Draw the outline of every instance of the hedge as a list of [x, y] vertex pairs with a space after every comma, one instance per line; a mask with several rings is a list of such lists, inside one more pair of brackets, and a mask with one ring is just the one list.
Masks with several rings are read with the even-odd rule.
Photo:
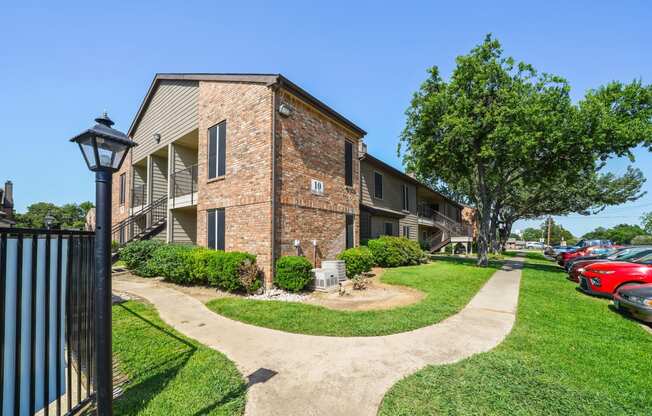
[[152, 240], [143, 240], [129, 243], [125, 246], [119, 249], [118, 254], [120, 260], [124, 261], [126, 267], [134, 272], [136, 275], [144, 277], [152, 277], [156, 275], [156, 272], [148, 268], [148, 262], [151, 258], [154, 251], [163, 245], [162, 241]]
[[212, 250], [205, 248], [174, 244], [167, 244], [151, 241], [141, 241], [128, 244], [121, 252], [121, 257], [125, 263], [135, 274], [148, 277], [155, 276], [160, 276], [169, 281], [180, 284], [189, 285], [206, 285], [216, 287], [228, 291], [245, 291], [249, 293], [256, 291], [261, 287], [261, 280], [260, 271], [256, 264], [256, 256], [241, 252], [228, 252]]
[[344, 251], [337, 256], [337, 259], [345, 261], [346, 269], [346, 274], [349, 279], [366, 272], [369, 272], [374, 263], [374, 259], [371, 250], [367, 247], [361, 246], [363, 247], [351, 248]]
[[427, 257], [420, 247], [418, 242], [400, 237], [382, 236], [377, 239], [368, 241], [368, 246], [372, 253], [375, 264], [382, 267], [395, 267], [420, 264], [427, 261]]
[[301, 256], [283, 256], [278, 259], [276, 263], [276, 267], [275, 284], [280, 288], [293, 292], [298, 292], [305, 288], [312, 279], [312, 275], [311, 270], [313, 267], [309, 260]]

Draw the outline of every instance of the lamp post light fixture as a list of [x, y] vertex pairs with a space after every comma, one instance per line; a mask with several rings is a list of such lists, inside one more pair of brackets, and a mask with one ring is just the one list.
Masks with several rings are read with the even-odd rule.
[[112, 302], [110, 265], [111, 261], [110, 244], [112, 174], [119, 170], [130, 148], [136, 145], [126, 134], [112, 128], [113, 122], [104, 111], [102, 116], [95, 119], [96, 125], [69, 140], [77, 143], [88, 167], [96, 176], [96, 205], [95, 266], [95, 314], [94, 318], [96, 350], [95, 363], [96, 369], [94, 382], [96, 391], [97, 416], [112, 416], [112, 333], [111, 310]]
[[47, 229], [50, 230], [56, 221], [56, 218], [52, 215], [51, 211], [48, 211], [44, 218], [44, 222], [45, 224]]

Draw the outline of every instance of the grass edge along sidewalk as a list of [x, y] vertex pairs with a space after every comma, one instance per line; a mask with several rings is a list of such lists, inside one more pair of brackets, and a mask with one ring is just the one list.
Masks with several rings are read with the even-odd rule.
[[275, 301], [261, 301], [232, 297], [213, 300], [206, 305], [209, 309], [228, 318], [259, 326], [295, 333], [330, 336], [375, 336], [386, 335], [408, 331], [434, 324], [460, 311], [480, 289], [502, 264], [498, 262], [492, 262], [490, 267], [480, 268], [473, 265], [475, 261], [471, 259], [442, 258], [424, 265], [387, 269], [381, 278], [383, 283], [407, 286], [424, 292], [425, 296], [421, 301], [412, 305], [386, 310], [356, 311], [340, 311], [309, 304]]
[[124, 392], [114, 403], [114, 411], [116, 415], [238, 415], [244, 413], [246, 389], [245, 382], [233, 363], [222, 354], [185, 337], [164, 323], [152, 306], [136, 301], [129, 301], [113, 306], [113, 349], [121, 370], [129, 381], [124, 387]]
[[626, 319], [613, 310], [608, 300], [593, 298], [580, 293], [572, 282], [566, 281], [563, 271], [539, 256], [535, 259], [529, 257], [523, 272], [516, 325], [505, 341], [490, 352], [479, 354], [455, 364], [428, 367], [398, 382], [386, 395], [381, 406], [380, 415], [411, 415], [454, 414], [458, 415], [503, 414], [533, 415], [538, 414], [591, 415], [652, 415], [652, 362], [650, 356], [652, 349], [652, 336], [635, 322]]

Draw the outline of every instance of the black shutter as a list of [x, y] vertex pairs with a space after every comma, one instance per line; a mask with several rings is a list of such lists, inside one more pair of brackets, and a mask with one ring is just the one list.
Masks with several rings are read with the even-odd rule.
[[216, 228], [217, 226], [216, 235], [216, 249], [221, 250], [225, 250], [225, 213], [224, 209], [216, 209]]
[[217, 176], [225, 176], [226, 160], [226, 120], [218, 125], [219, 130], [218, 135], [218, 161]]
[[382, 199], [383, 197], [383, 176], [375, 171], [374, 176], [374, 197]]
[[345, 182], [346, 186], [353, 186], [353, 145], [351, 142], [345, 141]]
[[354, 245], [354, 215], [352, 214], [346, 214], [346, 248], [352, 248]]
[[208, 249], [214, 249], [216, 248], [215, 244], [216, 228], [215, 214], [215, 210], [207, 210], [207, 233]]
[[217, 140], [217, 126], [214, 126], [208, 129], [208, 178], [211, 179], [217, 177], [217, 149], [218, 145]]

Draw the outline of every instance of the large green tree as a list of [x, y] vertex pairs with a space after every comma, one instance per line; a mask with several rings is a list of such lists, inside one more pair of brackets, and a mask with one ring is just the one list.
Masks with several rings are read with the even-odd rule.
[[55, 218], [54, 227], [64, 229], [83, 229], [85, 224], [85, 218], [88, 210], [94, 207], [92, 203], [87, 201], [80, 204], [71, 203], [58, 206], [56, 204], [45, 202], [40, 202], [29, 205], [25, 213], [16, 213], [16, 226], [27, 228], [45, 228], [46, 226], [44, 219], [48, 213]]
[[647, 212], [649, 213], [644, 213], [641, 218], [642, 227], [643, 227], [647, 234], [652, 234], [652, 212]]
[[610, 228], [598, 227], [592, 231], [584, 235], [583, 238], [588, 239], [606, 239], [618, 244], [630, 244], [633, 239], [638, 236], [645, 235], [647, 232], [638, 225], [620, 224]]
[[456, 66], [448, 82], [442, 78], [437, 67], [430, 68], [428, 77], [414, 97], [406, 113], [407, 119], [399, 149], [408, 170], [430, 183], [444, 183], [453, 193], [464, 195], [477, 210], [478, 228], [478, 264], [486, 266], [488, 251], [497, 234], [503, 210], [508, 206], [510, 193], [515, 187], [526, 190], [541, 183], [551, 183], [562, 173], [577, 182], [583, 174], [599, 171], [603, 161], [614, 155], [632, 156], [630, 149], [640, 143], [652, 144], [652, 88], [637, 81], [626, 85], [616, 82], [589, 92], [580, 103], [571, 103], [568, 82], [557, 76], [537, 72], [532, 66], [504, 56], [498, 40], [488, 37], [468, 54], [457, 58]]

